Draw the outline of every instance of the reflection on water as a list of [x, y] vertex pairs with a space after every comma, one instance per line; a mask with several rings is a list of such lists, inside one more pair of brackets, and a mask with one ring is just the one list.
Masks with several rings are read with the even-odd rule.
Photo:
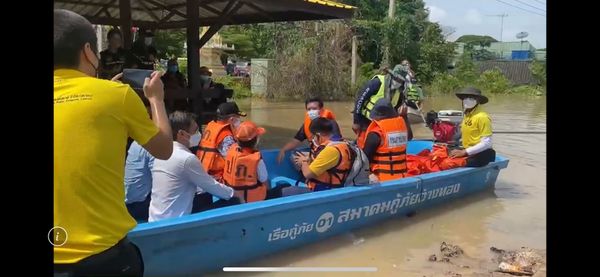
[[[393, 219], [343, 235], [250, 262], [245, 266], [376, 266], [379, 271], [372, 273], [352, 273], [351, 276], [422, 276], [429, 273], [440, 273], [444, 270], [443, 266], [427, 261], [428, 256], [438, 250], [442, 241], [460, 245], [468, 256], [490, 259], [489, 247], [514, 248], [525, 246], [546, 249], [546, 134], [494, 134], [493, 139], [494, 147], [498, 153], [511, 159], [509, 167], [501, 172], [494, 191], [483, 193], [421, 212], [411, 218]], [[284, 102], [270, 103], [258, 100], [244, 100], [238, 102], [240, 109], [249, 113], [248, 118], [267, 129], [267, 133], [261, 140], [261, 148], [279, 148], [293, 137], [302, 124], [304, 116], [304, 102]], [[484, 106], [492, 118], [494, 131], [546, 131], [546, 101], [545, 97], [495, 96]], [[351, 111], [353, 102], [326, 102], [326, 107], [334, 112], [345, 137], [353, 139]], [[460, 101], [452, 95], [428, 99], [423, 110], [460, 109]], [[416, 138], [432, 138], [431, 131], [421, 124], [413, 126]], [[243, 276], [301, 276], [302, 273], [256, 273]], [[317, 276], [345, 276], [349, 273], [328, 273]], [[232, 275], [223, 273], [215, 273], [210, 276]]]

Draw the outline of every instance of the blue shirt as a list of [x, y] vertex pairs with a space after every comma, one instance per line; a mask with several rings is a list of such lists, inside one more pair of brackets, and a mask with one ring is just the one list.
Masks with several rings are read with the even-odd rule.
[[151, 171], [154, 161], [154, 157], [146, 150], [135, 141], [134, 141], [129, 148], [125, 166], [125, 174], [124, 178], [125, 190], [125, 203], [128, 204], [144, 201], [151, 191], [152, 183], [152, 178]]

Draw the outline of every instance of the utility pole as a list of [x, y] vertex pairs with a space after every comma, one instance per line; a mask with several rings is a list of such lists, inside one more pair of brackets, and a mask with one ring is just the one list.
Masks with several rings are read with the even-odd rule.
[[[393, 20], [395, 11], [395, 0], [389, 0], [388, 17], [391, 20]], [[390, 46], [389, 43], [389, 39], [388, 42], [385, 47], [384, 50], [383, 64], [387, 66], [389, 66], [389, 50]]]
[[509, 15], [504, 13], [505, 14], [493, 15], [487, 15], [489, 16], [500, 17], [501, 19], [501, 23], [500, 34], [499, 41], [502, 42], [503, 40], [503, 27], [504, 17], [506, 17]]
[[357, 36], [355, 35], [353, 36], [352, 37], [352, 44], [351, 42], [352, 47], [351, 66], [351, 84], [353, 87], [356, 83], [356, 79], [357, 61]]

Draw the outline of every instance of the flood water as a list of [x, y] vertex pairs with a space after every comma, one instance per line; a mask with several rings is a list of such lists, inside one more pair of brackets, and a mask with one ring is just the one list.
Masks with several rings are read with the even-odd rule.
[[[486, 192], [420, 212], [409, 218], [397, 218], [322, 241], [265, 257], [240, 266], [280, 267], [285, 266], [312, 267], [378, 267], [378, 272], [344, 273], [315, 273], [309, 275], [324, 276], [446, 276], [450, 265], [428, 262], [428, 256], [438, 252], [441, 241], [456, 244], [463, 248], [466, 256], [481, 261], [480, 266], [492, 257], [489, 248], [493, 246], [504, 249], [524, 246], [546, 250], [546, 134], [494, 134], [493, 141], [495, 151], [511, 159], [508, 168], [501, 171], [495, 189], [491, 192]], [[248, 119], [267, 129], [267, 133], [261, 140], [261, 148], [279, 148], [292, 138], [302, 123], [304, 114], [304, 102], [267, 102], [259, 100], [243, 100], [238, 102], [241, 110], [248, 112]], [[491, 117], [494, 131], [546, 131], [546, 97], [506, 96], [494, 96], [484, 107]], [[345, 137], [352, 138], [351, 102], [326, 102], [325, 106], [333, 111]], [[427, 100], [424, 110], [460, 109], [460, 102], [455, 96], [438, 96]], [[210, 276], [304, 276], [308, 273], [215, 273]], [[432, 138], [431, 131], [423, 125], [412, 125], [416, 138]], [[475, 261], [470, 267], [476, 269], [478, 265]], [[466, 273], [453, 268], [453, 272]]]

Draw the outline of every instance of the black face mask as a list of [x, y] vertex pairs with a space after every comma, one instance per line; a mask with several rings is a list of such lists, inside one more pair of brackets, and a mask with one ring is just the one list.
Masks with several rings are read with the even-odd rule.
[[[95, 64], [91, 62], [87, 56], [88, 55], [83, 55], [85, 56], [88, 63], [90, 63], [90, 64], [94, 69], [95, 74], [93, 75], [96, 77], [98, 77], [98, 67], [93, 65]], [[98, 64], [100, 63], [100, 59], [98, 57]], [[98, 54], [94, 53], [96, 56], [97, 58], [97, 55]]]

